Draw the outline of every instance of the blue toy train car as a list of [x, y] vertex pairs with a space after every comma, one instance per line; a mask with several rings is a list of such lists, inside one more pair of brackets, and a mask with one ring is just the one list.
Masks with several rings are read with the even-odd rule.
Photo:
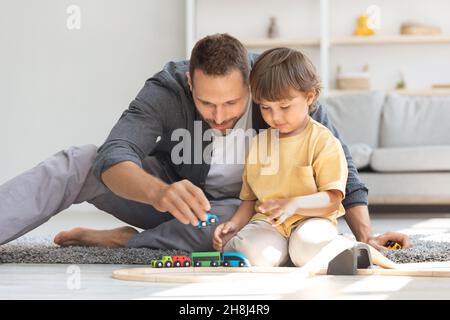
[[208, 226], [212, 225], [217, 224], [219, 220], [217, 215], [209, 213], [208, 212], [206, 221], [199, 221], [197, 225], [197, 228], [201, 229]]

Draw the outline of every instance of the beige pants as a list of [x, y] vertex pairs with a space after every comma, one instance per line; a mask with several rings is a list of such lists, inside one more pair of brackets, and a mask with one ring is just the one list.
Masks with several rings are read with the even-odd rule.
[[253, 266], [272, 266], [274, 267], [283, 265], [287, 262], [289, 257], [295, 265], [301, 267], [317, 254], [321, 249], [337, 236], [337, 227], [330, 221], [323, 218], [310, 218], [299, 223], [292, 232], [289, 239], [282, 235], [273, 227], [267, 222], [260, 220], [251, 222], [242, 229], [225, 246], [224, 251], [234, 251], [239, 252], [245, 255]]

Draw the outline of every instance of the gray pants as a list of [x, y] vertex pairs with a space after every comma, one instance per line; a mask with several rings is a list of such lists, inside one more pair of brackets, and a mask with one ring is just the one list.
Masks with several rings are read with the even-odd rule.
[[[87, 145], [80, 147], [74, 147], [61, 151], [29, 170], [0, 186], [0, 246], [23, 235], [49, 220], [53, 216], [72, 205], [87, 201], [99, 209], [111, 214], [125, 223], [146, 230], [134, 236], [127, 245], [135, 248], [142, 247], [161, 249], [179, 249], [189, 251], [205, 251], [212, 250], [212, 238], [214, 230], [214, 226], [198, 229], [190, 225], [184, 225], [167, 213], [161, 213], [151, 206], [122, 198], [114, 194], [92, 174], [92, 164], [97, 154], [97, 147], [93, 145]], [[236, 210], [240, 203], [239, 199], [231, 198], [226, 200], [211, 201], [211, 212], [218, 215], [220, 222], [228, 221]], [[168, 183], [174, 182], [174, 177], [162, 167], [154, 157], [147, 157], [143, 162], [144, 170]]]

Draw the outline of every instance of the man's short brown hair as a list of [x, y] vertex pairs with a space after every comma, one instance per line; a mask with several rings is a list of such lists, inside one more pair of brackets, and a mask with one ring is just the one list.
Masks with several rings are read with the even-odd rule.
[[192, 51], [190, 61], [189, 70], [192, 81], [193, 79], [195, 69], [201, 69], [206, 75], [219, 76], [226, 75], [236, 69], [241, 72], [245, 85], [249, 85], [249, 80], [250, 68], [247, 51], [241, 42], [235, 38], [226, 33], [224, 34], [216, 34], [207, 36], [197, 42]]
[[273, 48], [262, 53], [255, 62], [250, 75], [250, 81], [252, 96], [253, 100], [258, 103], [262, 101], [278, 101], [291, 98], [288, 91], [291, 89], [307, 93], [312, 92], [315, 94], [315, 99], [309, 108], [311, 111], [314, 107], [321, 90], [320, 80], [313, 64], [308, 57], [299, 51], [288, 48]]

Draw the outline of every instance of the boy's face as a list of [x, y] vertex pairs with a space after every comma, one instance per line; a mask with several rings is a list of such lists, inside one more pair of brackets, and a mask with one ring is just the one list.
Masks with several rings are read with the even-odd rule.
[[261, 101], [260, 105], [261, 113], [266, 123], [271, 127], [275, 129], [279, 129], [280, 136], [293, 135], [302, 130], [309, 113], [309, 108], [315, 97], [313, 93], [306, 93], [291, 89], [289, 92], [292, 98], [279, 101]]
[[244, 83], [242, 73], [238, 70], [232, 70], [229, 74], [221, 76], [213, 76], [205, 74], [201, 69], [195, 69], [193, 77], [188, 73], [188, 82], [191, 89], [194, 102], [198, 111], [201, 115], [204, 121], [208, 123], [210, 127], [221, 132], [222, 134], [226, 134], [226, 129], [232, 129], [245, 112], [250, 94], [249, 86]]

